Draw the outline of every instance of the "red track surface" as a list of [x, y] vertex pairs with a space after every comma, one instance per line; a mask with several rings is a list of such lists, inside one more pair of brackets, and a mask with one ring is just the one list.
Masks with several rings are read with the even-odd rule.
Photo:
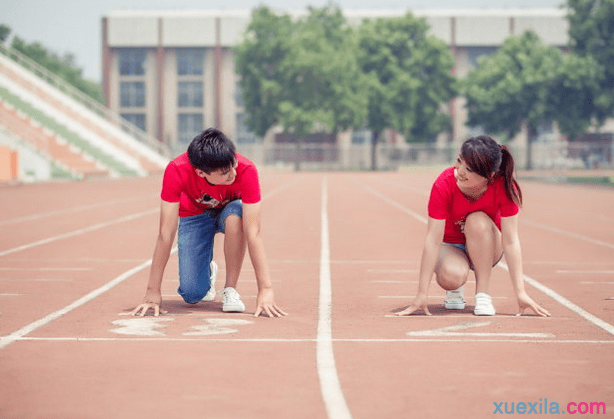
[[[160, 178], [29, 185], [0, 188], [0, 419], [30, 419], [213, 418], [437, 418], [491, 418], [498, 403], [535, 405], [558, 403], [561, 411], [570, 403], [604, 402], [608, 413], [596, 417], [614, 417], [614, 299], [614, 254], [614, 189], [522, 182], [526, 205], [521, 216], [521, 236], [529, 294], [553, 314], [553, 318], [514, 317], [517, 309], [507, 271], [496, 267], [491, 289], [498, 315], [490, 318], [472, 316], [473, 290], [467, 286], [468, 308], [460, 313], [441, 310], [444, 292], [432, 283], [429, 303], [434, 316], [395, 317], [391, 313], [408, 304], [416, 288], [417, 270], [425, 229], [423, 221], [429, 187], [437, 173], [419, 170], [402, 173], [262, 173], [264, 201], [263, 233], [277, 301], [291, 316], [275, 319], [222, 313], [219, 301], [188, 306], [177, 296], [177, 254], [172, 255], [163, 286], [165, 316], [158, 319], [125, 316], [142, 299], [157, 230]], [[248, 258], [239, 287], [250, 312], [255, 309], [256, 284]], [[332, 340], [324, 331], [321, 285], [326, 297], [326, 271], [330, 272], [332, 307]], [[215, 257], [221, 267], [219, 289], [225, 273], [219, 245]], [[331, 343], [335, 362], [320, 349]], [[320, 374], [333, 373], [325, 382], [323, 398]]]

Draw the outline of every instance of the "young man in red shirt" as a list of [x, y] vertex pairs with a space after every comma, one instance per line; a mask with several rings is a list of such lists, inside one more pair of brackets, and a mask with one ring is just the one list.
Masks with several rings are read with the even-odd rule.
[[255, 273], [258, 287], [256, 317], [263, 313], [271, 317], [279, 317], [287, 314], [276, 305], [260, 231], [261, 192], [256, 166], [249, 160], [237, 153], [231, 140], [219, 130], [207, 129], [194, 138], [187, 151], [170, 162], [165, 170], [161, 195], [160, 228], [153, 256], [147, 289], [142, 303], [133, 310], [131, 314], [144, 316], [151, 308], [156, 316], [160, 314], [162, 278], [175, 237], [178, 231], [179, 263], [179, 293], [187, 303], [194, 304], [200, 301], [211, 301], [216, 297], [214, 283], [217, 266], [212, 260], [214, 237], [217, 232], [225, 233], [224, 248], [226, 267], [226, 284], [222, 293], [223, 312], [243, 312], [245, 307], [236, 288], [245, 252], [247, 247]]

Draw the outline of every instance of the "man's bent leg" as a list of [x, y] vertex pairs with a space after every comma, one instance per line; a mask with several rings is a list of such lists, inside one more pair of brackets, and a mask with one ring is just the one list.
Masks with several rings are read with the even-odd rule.
[[231, 287], [236, 289], [246, 250], [246, 246], [245, 237], [243, 233], [241, 202], [239, 199], [228, 204], [220, 216], [218, 223], [218, 230], [225, 234], [224, 247], [226, 270], [226, 282], [225, 287]]
[[210, 288], [210, 263], [213, 257], [213, 248], [215, 232], [215, 218], [208, 213], [195, 216], [180, 218], [178, 231], [179, 263], [179, 280], [180, 284], [178, 292], [187, 303], [194, 304], [202, 300]]

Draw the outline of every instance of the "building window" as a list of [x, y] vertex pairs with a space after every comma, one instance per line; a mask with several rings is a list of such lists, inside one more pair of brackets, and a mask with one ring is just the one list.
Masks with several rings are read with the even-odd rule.
[[202, 49], [183, 48], [177, 50], [177, 69], [178, 75], [202, 75], [204, 72], [204, 50]]
[[203, 118], [202, 114], [178, 114], [178, 143], [183, 144], [189, 144], [197, 134], [199, 134], [203, 129]]
[[255, 134], [249, 131], [245, 121], [248, 117], [248, 114], [242, 113], [236, 115], [237, 126], [236, 133], [236, 139], [237, 143], [247, 144], [251, 144], [260, 142], [259, 137]]
[[121, 114], [122, 119], [123, 118], [143, 131], [146, 131], [145, 116], [145, 114]]
[[124, 108], [141, 107], [145, 106], [145, 82], [120, 82], [120, 106]]
[[177, 92], [178, 98], [178, 107], [192, 107], [203, 108], [203, 82], [178, 82], [178, 88]]
[[145, 75], [146, 49], [135, 48], [128, 48], [119, 50], [119, 71], [120, 75]]

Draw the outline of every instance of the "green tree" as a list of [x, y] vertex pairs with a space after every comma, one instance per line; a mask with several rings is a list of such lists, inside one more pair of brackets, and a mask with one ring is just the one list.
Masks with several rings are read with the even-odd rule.
[[356, 60], [354, 36], [339, 8], [331, 5], [321, 8], [308, 8], [309, 14], [293, 23], [288, 16], [276, 16], [264, 6], [253, 12], [246, 39], [237, 49], [237, 71], [241, 76], [240, 84], [243, 91], [246, 110], [250, 116], [247, 122], [249, 128], [262, 136], [271, 126], [279, 125], [285, 133], [292, 134], [296, 140], [297, 151], [296, 168], [300, 169], [300, 151], [302, 140], [308, 135], [314, 133], [332, 133], [362, 126], [366, 113], [366, 96]]
[[599, 87], [595, 92], [590, 103], [592, 115], [596, 118], [598, 123], [602, 124], [606, 119], [614, 115], [614, 0], [567, 0], [568, 11], [567, 18], [570, 24], [569, 30], [570, 44], [574, 54], [584, 57], [593, 57], [602, 71], [602, 75], [599, 81]]
[[590, 117], [581, 109], [595, 87], [599, 72], [593, 60], [564, 54], [558, 48], [542, 44], [538, 36], [534, 32], [528, 31], [521, 35], [509, 37], [498, 51], [490, 57], [481, 60], [476, 68], [469, 72], [464, 83], [464, 88], [469, 114], [467, 125], [472, 126], [482, 125], [487, 132], [504, 133], [510, 138], [517, 134], [523, 126], [527, 126], [529, 141], [527, 152], [527, 167], [532, 169], [531, 144], [535, 139], [539, 126], [557, 122], [561, 128], [573, 131], [583, 130], [590, 122]]
[[20, 38], [15, 36], [12, 43], [12, 48], [29, 58], [52, 73], [65, 80], [65, 81], [100, 103], [103, 103], [102, 90], [100, 84], [83, 78], [82, 73], [82, 69], [76, 67], [74, 55], [70, 53], [65, 54], [63, 58], [58, 57], [58, 55], [47, 50], [44, 46], [37, 42], [28, 44]]
[[452, 73], [454, 59], [445, 42], [427, 33], [429, 28], [425, 19], [415, 17], [409, 13], [400, 18], [380, 18], [373, 20], [365, 19], [359, 29], [359, 63], [363, 72], [367, 76], [368, 96], [368, 108], [367, 127], [373, 131], [372, 169], [376, 168], [375, 154], [376, 146], [382, 132], [387, 128], [391, 128], [403, 134], [408, 142], [430, 142], [440, 133], [451, 128], [450, 116], [442, 111], [442, 105], [452, 99], [458, 92], [457, 80]]
[[0, 42], [4, 42], [8, 37], [10, 35], [11, 31], [10, 27], [4, 24], [0, 24]]
[[235, 48], [235, 57], [236, 71], [241, 77], [239, 84], [241, 88], [244, 105], [248, 115], [246, 122], [248, 129], [261, 137], [265, 136], [266, 132], [279, 121], [279, 105], [286, 95], [283, 84], [285, 78], [281, 66], [283, 61], [287, 59], [290, 49], [290, 40], [293, 36], [294, 26], [290, 15], [277, 15], [267, 7], [262, 6], [252, 10], [250, 23], [247, 28], [243, 42]]

